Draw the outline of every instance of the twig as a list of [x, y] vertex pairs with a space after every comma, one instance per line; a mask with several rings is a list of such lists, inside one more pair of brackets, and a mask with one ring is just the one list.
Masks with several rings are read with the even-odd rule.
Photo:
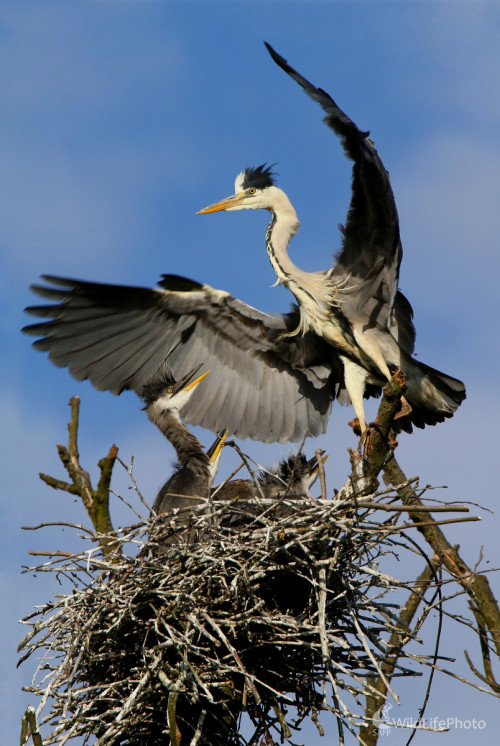
[[219, 636], [226, 646], [237, 663], [238, 667], [245, 677], [246, 682], [252, 693], [256, 703], [260, 705], [261, 698], [256, 688], [252, 678], [246, 670], [239, 655], [234, 647], [229, 641], [218, 625], [206, 612], [202, 612], [202, 615], [206, 620], [216, 631]]
[[324, 463], [322, 457], [323, 453], [321, 449], [316, 449], [315, 454], [317, 460], [321, 491], [321, 497], [326, 500], [327, 498], [326, 481]]
[[42, 738], [38, 726], [36, 714], [34, 709], [30, 704], [26, 709], [22, 721], [20, 740], [20, 746], [23, 746], [28, 743], [29, 738], [31, 737], [33, 741], [33, 746], [43, 746]]
[[60, 458], [71, 479], [71, 484], [45, 474], [38, 475], [44, 482], [55, 489], [63, 490], [80, 497], [99, 536], [99, 543], [105, 556], [114, 556], [120, 554], [119, 545], [115, 538], [109, 510], [109, 491], [113, 468], [118, 452], [117, 446], [112, 445], [107, 456], [99, 460], [100, 477], [97, 488], [93, 490], [89, 473], [83, 469], [80, 463], [78, 448], [78, 432], [80, 397], [72, 397], [69, 402], [71, 409], [71, 419], [68, 425], [68, 448], [60, 444], [57, 447]]
[[[479, 617], [483, 620], [484, 628], [488, 630], [499, 657], [500, 655], [500, 609], [485, 575], [471, 570], [461, 558], [458, 552], [458, 548], [452, 546], [438, 527], [431, 524], [423, 525], [418, 513], [411, 511], [410, 516], [427, 541], [448, 571], [462, 586], [469, 595]], [[394, 456], [384, 467], [384, 478], [387, 483], [397, 485], [405, 481], [405, 477]], [[410, 507], [422, 506], [422, 502], [413, 489], [409, 486], [397, 490], [401, 500]]]
[[[415, 583], [411, 593], [400, 613], [400, 629], [392, 633], [388, 640], [386, 658], [382, 666], [386, 679], [391, 680], [399, 656], [408, 638], [409, 627], [416, 612], [422, 600], [434, 577], [440, 562], [437, 557], [433, 557], [427, 565]], [[377, 743], [378, 735], [378, 722], [374, 722], [374, 718], [377, 712], [381, 711], [382, 706], [387, 697], [388, 689], [383, 679], [380, 675], [376, 680], [370, 682], [372, 686], [371, 692], [367, 694], [366, 699], [365, 715], [369, 724], [362, 726], [360, 730], [360, 737], [364, 739], [366, 746], [372, 746]]]

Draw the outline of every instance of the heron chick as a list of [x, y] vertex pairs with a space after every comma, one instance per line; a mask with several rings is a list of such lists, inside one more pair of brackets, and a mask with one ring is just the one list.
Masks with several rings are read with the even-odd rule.
[[322, 450], [319, 461], [316, 455], [308, 460], [302, 452], [296, 453], [281, 461], [276, 469], [263, 470], [259, 476], [259, 481], [265, 496], [298, 498], [311, 496], [310, 490], [318, 478], [320, 470], [320, 464], [324, 464], [328, 457]]
[[176, 452], [179, 466], [175, 472], [161, 488], [153, 505], [153, 514], [169, 512], [177, 508], [193, 507], [207, 499], [217, 468], [225, 437], [218, 437], [213, 446], [206, 453], [202, 444], [181, 421], [180, 413], [198, 385], [208, 375], [209, 370], [194, 378], [201, 366], [199, 365], [177, 382], [171, 375], [165, 374], [144, 385], [142, 395], [148, 417], [160, 430], [173, 446]]
[[[310, 490], [319, 476], [320, 463], [324, 463], [328, 456], [322, 456], [319, 462], [316, 456], [308, 460], [303, 453], [299, 452], [281, 461], [276, 468], [266, 469], [261, 470], [256, 480], [240, 479], [235, 479], [214, 488], [213, 493], [214, 506], [226, 503], [231, 506], [227, 513], [223, 512], [220, 519], [220, 525], [233, 528], [240, 527], [252, 521], [254, 517], [263, 512], [267, 513], [271, 506], [273, 517], [280, 517], [288, 512], [288, 508], [279, 504], [282, 499], [297, 499], [311, 497]], [[276, 506], [262, 505], [262, 499], [276, 501]]]

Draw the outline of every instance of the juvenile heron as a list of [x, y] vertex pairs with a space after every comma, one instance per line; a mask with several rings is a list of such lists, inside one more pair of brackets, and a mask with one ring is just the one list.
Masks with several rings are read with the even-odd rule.
[[[399, 270], [402, 254], [396, 205], [387, 172], [367, 132], [362, 132], [325, 91], [312, 85], [266, 43], [273, 60], [299, 84], [309, 96], [319, 103], [326, 114], [325, 122], [340, 138], [346, 154], [353, 161], [352, 196], [345, 226], [341, 228], [343, 241], [334, 266], [326, 271], [306, 272], [295, 265], [288, 256], [287, 246], [300, 227], [296, 212], [286, 194], [276, 186], [270, 167], [247, 168], [236, 177], [235, 194], [199, 211], [203, 214], [222, 210], [267, 209], [272, 215], [266, 234], [266, 250], [279, 282], [291, 290], [300, 306], [300, 320], [293, 334], [313, 333], [333, 346], [343, 363], [344, 384], [353, 405], [363, 433], [366, 428], [363, 399], [371, 385], [381, 386], [398, 367], [404, 372], [408, 389], [401, 415], [407, 415], [397, 426], [410, 432], [412, 423], [420, 427], [442, 421], [451, 416], [466, 396], [463, 383], [412, 358], [415, 340], [412, 306], [398, 290]], [[341, 386], [337, 397], [347, 399]]]
[[201, 366], [199, 365], [177, 382], [172, 376], [165, 374], [153, 380], [144, 387], [142, 394], [149, 419], [157, 426], [175, 449], [179, 466], [160, 490], [153, 505], [153, 512], [156, 514], [168, 512], [176, 508], [188, 508], [199, 504], [209, 497], [209, 491], [213, 482], [227, 433], [220, 436], [206, 453], [202, 444], [181, 421], [180, 412], [201, 382], [208, 375], [208, 371], [194, 378]]
[[310, 497], [310, 490], [319, 476], [320, 464], [324, 464], [329, 456], [323, 454], [319, 460], [316, 455], [312, 459], [307, 459], [303, 452], [298, 452], [281, 461], [276, 469], [265, 470], [260, 475], [259, 480], [263, 493], [267, 496], [280, 497], [284, 496], [293, 497]]
[[282, 460], [276, 468], [261, 471], [258, 475], [256, 481], [245, 479], [238, 479], [232, 480], [213, 489], [214, 506], [223, 502], [230, 504], [232, 509], [221, 516], [221, 525], [233, 528], [248, 524], [254, 516], [267, 511], [270, 507], [267, 503], [263, 506], [261, 502], [262, 497], [268, 500], [276, 500], [276, 507], [272, 511], [273, 517], [278, 517], [286, 513], [287, 507], [281, 507], [279, 502], [281, 498], [296, 499], [310, 497], [310, 490], [319, 476], [320, 463], [326, 462], [327, 456], [321, 457], [319, 462], [316, 456], [309, 460], [300, 452]]
[[[309, 460], [300, 452], [289, 457], [280, 462], [276, 468], [262, 470], [257, 477], [258, 484], [249, 479], [235, 479], [213, 489], [214, 500], [228, 501], [237, 500], [257, 500], [261, 497], [268, 498], [276, 498], [284, 496], [295, 497], [310, 497], [310, 490], [319, 475], [319, 464], [316, 456]], [[326, 461], [327, 455], [321, 459], [322, 464]]]

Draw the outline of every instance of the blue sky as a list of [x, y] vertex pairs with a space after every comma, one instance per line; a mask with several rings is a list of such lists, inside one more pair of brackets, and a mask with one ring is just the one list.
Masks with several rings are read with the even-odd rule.
[[[493, 512], [480, 511], [484, 521], [446, 531], [471, 566], [477, 561], [482, 545], [487, 568], [500, 566], [498, 499], [498, 317], [500, 157], [499, 129], [500, 11], [494, 2], [291, 2], [195, 2], [137, 1], [20, 3], [5, 1], [0, 22], [0, 151], [0, 327], [3, 355], [0, 395], [2, 478], [3, 611], [1, 693], [4, 708], [2, 736], [6, 744], [16, 742], [22, 710], [33, 699], [19, 691], [32, 672], [27, 664], [15, 672], [15, 648], [23, 632], [16, 621], [55, 591], [51, 579], [18, 574], [28, 549], [73, 548], [68, 532], [26, 533], [19, 526], [46, 520], [85, 521], [82, 507], [68, 496], [51, 491], [37, 479], [40, 471], [63, 476], [54, 444], [65, 440], [70, 395], [82, 397], [80, 448], [83, 463], [96, 476], [95, 464], [115, 441], [125, 462], [134, 456], [136, 479], [151, 500], [171, 469], [173, 454], [146, 418], [133, 394], [116, 397], [75, 381], [34, 350], [18, 330], [26, 321], [22, 309], [34, 300], [27, 287], [43, 273], [153, 287], [161, 272], [182, 274], [226, 290], [264, 311], [287, 310], [291, 299], [284, 289], [270, 287], [275, 279], [263, 248], [267, 214], [251, 212], [197, 216], [196, 210], [232, 192], [235, 175], [245, 166], [275, 161], [280, 184], [295, 204], [302, 226], [289, 251], [297, 264], [307, 270], [326, 268], [340, 242], [337, 224], [343, 222], [350, 195], [350, 166], [333, 134], [322, 124], [320, 110], [272, 63], [261, 41], [267, 40], [312, 82], [326, 89], [362, 129], [369, 129], [391, 177], [399, 211], [404, 252], [400, 286], [414, 306], [419, 359], [466, 381], [468, 398], [452, 421], [401, 438], [397, 457], [409, 477], [418, 474], [424, 484], [447, 485], [449, 500], [473, 500]], [[431, 696], [428, 715], [486, 720], [480, 743], [497, 744], [498, 702], [442, 677]], [[335, 406], [327, 435], [307, 447], [320, 446], [330, 452], [327, 473], [329, 490], [344, 483], [348, 469], [347, 447], [356, 444], [346, 424], [353, 411]], [[478, 645], [450, 624], [443, 648], [458, 659], [457, 670], [466, 673], [462, 650], [467, 647], [479, 665]], [[390, 716], [411, 716], [422, 699], [423, 684], [401, 684], [402, 704]], [[291, 448], [244, 442], [245, 451], [266, 465], [289, 453]], [[446, 736], [419, 735], [414, 743], [470, 743], [471, 732], [455, 729]], [[125, 477], [117, 471], [114, 489], [129, 494]], [[405, 743], [404, 734], [390, 733], [390, 744]], [[225, 454], [222, 469], [227, 474], [235, 463]], [[199, 429], [199, 436], [208, 444], [212, 435]], [[117, 524], [127, 517], [116, 507]], [[307, 744], [327, 742], [312, 735]], [[499, 578], [490, 579], [500, 596]]]

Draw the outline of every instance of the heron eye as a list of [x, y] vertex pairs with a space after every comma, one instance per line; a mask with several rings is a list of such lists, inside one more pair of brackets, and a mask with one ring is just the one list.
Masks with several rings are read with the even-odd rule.
[[252, 187], [248, 189], [248, 194], [253, 195], [256, 193], [256, 188]]
[[171, 387], [170, 387], [167, 389], [167, 393], [170, 394], [174, 393], [173, 392], [173, 388]]

